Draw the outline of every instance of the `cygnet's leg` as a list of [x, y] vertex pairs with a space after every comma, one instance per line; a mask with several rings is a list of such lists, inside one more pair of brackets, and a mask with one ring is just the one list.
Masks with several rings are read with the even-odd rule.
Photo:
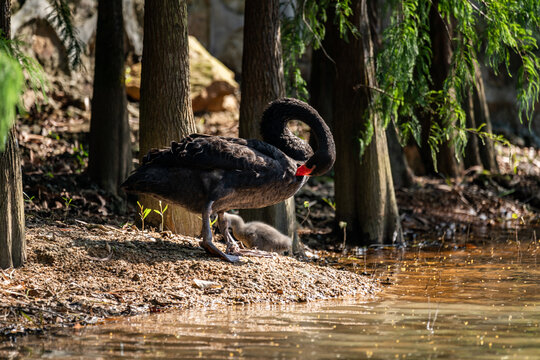
[[232, 236], [229, 231], [229, 225], [228, 221], [224, 218], [224, 211], [218, 213], [218, 226], [221, 233], [225, 239], [227, 247], [226, 248], [226, 253], [231, 254], [240, 255], [240, 249], [238, 245]]
[[[234, 239], [229, 231], [229, 222], [225, 219], [224, 212], [218, 212], [218, 226], [221, 233], [224, 237], [227, 245], [226, 252], [228, 254], [240, 255], [258, 257], [272, 257], [272, 254], [260, 250], [252, 249], [241, 249], [238, 244]], [[241, 246], [245, 246], [240, 242]]]
[[218, 256], [227, 261], [232, 262], [236, 262], [240, 260], [239, 256], [233, 255], [228, 255], [224, 253], [215, 246], [212, 241], [212, 232], [210, 222], [210, 218], [213, 201], [209, 201], [203, 210], [202, 215], [202, 219], [203, 223], [202, 228], [202, 238], [201, 246], [209, 253]]

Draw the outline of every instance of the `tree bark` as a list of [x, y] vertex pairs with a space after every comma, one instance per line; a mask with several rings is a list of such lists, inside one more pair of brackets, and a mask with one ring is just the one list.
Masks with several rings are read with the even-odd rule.
[[398, 189], [404, 187], [409, 187], [414, 184], [414, 180], [412, 172], [406, 161], [404, 150], [399, 141], [397, 131], [393, 124], [389, 124], [386, 130], [387, 141], [393, 182], [395, 189]]
[[351, 4], [353, 11], [352, 21], [362, 34], [357, 38], [350, 37], [348, 42], [338, 38], [333, 40], [339, 44], [336, 56], [337, 74], [334, 99], [334, 135], [336, 143], [337, 156], [335, 170], [336, 220], [346, 222], [348, 245], [362, 245], [378, 243], [402, 242], [402, 232], [391, 173], [386, 134], [375, 114], [372, 118], [373, 137], [362, 158], [358, 155], [360, 151], [358, 139], [366, 129], [368, 119], [364, 118], [371, 100], [370, 88], [376, 86], [373, 58], [373, 47], [370, 32], [366, 0], [354, 0]]
[[[244, 42], [242, 64], [242, 78], [241, 89], [242, 99], [240, 108], [239, 135], [245, 138], [260, 138], [260, 124], [262, 113], [269, 102], [285, 95], [284, 79], [280, 37], [279, 0], [262, 1], [254, 0], [247, 0], [245, 5]], [[281, 203], [261, 209], [245, 209], [240, 212], [245, 221], [251, 221], [256, 220], [265, 222], [273, 226], [281, 232], [296, 239], [293, 243], [293, 252], [297, 249], [297, 237], [295, 233], [296, 220], [295, 215], [294, 198], [293, 197]]]
[[[488, 133], [492, 134], [492, 127], [485, 91], [483, 78], [481, 70], [478, 64], [475, 61], [475, 82], [473, 103], [474, 107], [474, 114], [477, 126], [481, 124], [487, 124], [482, 130]], [[493, 141], [490, 139], [484, 139], [484, 142], [480, 141], [478, 146], [479, 148], [479, 153], [483, 167], [487, 170], [493, 173], [498, 173], [499, 171], [498, 165], [496, 159], [496, 155]]]
[[[17, 267], [22, 266], [26, 260], [26, 248], [23, 193], [22, 182], [21, 165], [15, 129], [13, 127], [7, 138], [6, 146], [4, 151], [0, 153], [0, 268]], [[10, 30], [11, 0], [0, 0], [0, 29], [6, 38], [10, 39]]]
[[[490, 119], [489, 111], [485, 94], [482, 74], [478, 64], [475, 63], [475, 80], [464, 105], [465, 112], [467, 117], [467, 128], [477, 128], [483, 124], [485, 125], [480, 131], [485, 132], [492, 134], [492, 127]], [[475, 134], [469, 134], [467, 144], [465, 162], [465, 167], [477, 166], [481, 166], [486, 170], [495, 173], [499, 172], [493, 141], [487, 138], [481, 139]]]
[[[166, 0], [158, 1], [146, 0], [145, 5], [143, 51], [141, 82], [140, 124], [140, 159], [151, 149], [170, 146], [171, 141], [180, 139], [196, 131], [191, 105], [190, 95], [187, 20], [186, 0]], [[181, 207], [170, 205], [165, 215], [165, 228], [177, 233], [194, 236], [200, 234], [201, 222], [198, 215], [190, 213]], [[159, 209], [158, 202], [147, 197], [140, 197], [145, 207]], [[160, 221], [155, 213], [154, 221], [149, 216], [148, 221], [156, 223]]]
[[[482, 166], [482, 162], [480, 158], [479, 145], [479, 140], [477, 134], [468, 134], [467, 144], [465, 150], [464, 164], [466, 169], [475, 166]], [[468, 95], [464, 100], [464, 102], [462, 105], [466, 115], [466, 126], [473, 129], [477, 128], [479, 124], [477, 123], [475, 115], [474, 100], [474, 89], [470, 89]]]
[[[432, 89], [437, 90], [442, 90], [445, 81], [450, 71], [452, 52], [451, 39], [453, 27], [451, 23], [445, 23], [438, 12], [438, 1], [434, 0], [430, 10], [429, 18], [430, 22], [430, 35], [432, 54], [432, 61], [430, 71], [432, 82]], [[435, 111], [428, 111], [419, 116], [422, 128], [420, 153], [427, 173], [432, 175], [436, 173], [431, 151], [428, 142], [431, 127], [434, 122], [438, 122], [441, 127], [445, 126], [435, 114]], [[437, 171], [446, 176], [454, 177], [458, 176], [461, 170], [457, 161], [454, 147], [447, 141], [440, 144], [437, 155]]]
[[118, 187], [129, 174], [132, 162], [130, 133], [127, 110], [127, 103], [124, 78], [124, 37], [122, 9], [122, 0], [100, 0], [98, 4], [98, 24], [97, 28], [94, 83], [90, 135], [89, 168], [88, 168], [89, 176], [104, 189], [114, 194], [118, 194]]
[[335, 33], [337, 30], [333, 23], [334, 11], [332, 11], [332, 5], [328, 11], [328, 19], [325, 24], [325, 37], [322, 41], [320, 49], [313, 51], [311, 63], [311, 68], [309, 85], [310, 103], [319, 113], [331, 129], [333, 129], [333, 104], [334, 82], [336, 75], [336, 66], [334, 58], [336, 50], [334, 41], [332, 40], [339, 36]]

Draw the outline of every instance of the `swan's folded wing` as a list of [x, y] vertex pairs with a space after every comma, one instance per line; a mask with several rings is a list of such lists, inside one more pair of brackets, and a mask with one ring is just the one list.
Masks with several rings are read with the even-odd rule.
[[213, 170], [220, 169], [228, 171], [236, 170], [245, 171], [266, 172], [270, 170], [275, 171], [283, 171], [283, 168], [288, 162], [283, 153], [278, 149], [259, 140], [250, 140], [198, 134], [193, 134], [177, 142], [173, 142], [170, 148], [161, 150], [152, 150], [145, 158], [144, 163], [162, 164], [173, 167], [186, 167]]

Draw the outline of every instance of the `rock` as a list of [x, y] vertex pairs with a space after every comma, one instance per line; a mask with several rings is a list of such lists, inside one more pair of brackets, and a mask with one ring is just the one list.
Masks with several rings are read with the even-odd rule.
[[63, 45], [56, 32], [47, 21], [40, 19], [35, 19], [23, 25], [18, 32], [18, 36], [31, 47], [24, 47], [28, 55], [35, 57], [42, 66], [52, 72], [58, 72], [69, 73], [67, 54]]
[[204, 89], [192, 99], [193, 112], [199, 112], [204, 111], [215, 112], [227, 110], [225, 103], [225, 96], [234, 94], [236, 88], [227, 82], [222, 80], [217, 80]]
[[[234, 79], [234, 73], [210, 54], [195, 38], [190, 36], [189, 41], [190, 73], [190, 79], [193, 111], [196, 112], [208, 111], [213, 112], [227, 110], [236, 108], [236, 101], [234, 97], [231, 99], [230, 95], [234, 94], [238, 88], [238, 84]], [[126, 92], [131, 99], [140, 101], [141, 63], [138, 63], [128, 68], [126, 79]]]
[[223, 81], [229, 83], [233, 88], [238, 88], [238, 84], [234, 79], [234, 73], [208, 52], [195, 37], [189, 36], [190, 75], [191, 91], [193, 96], [204, 88], [208, 88], [214, 81]]
[[141, 72], [142, 68], [140, 63], [136, 63], [126, 69], [126, 73], [125, 86], [128, 97], [135, 101], [140, 101], [140, 94]]

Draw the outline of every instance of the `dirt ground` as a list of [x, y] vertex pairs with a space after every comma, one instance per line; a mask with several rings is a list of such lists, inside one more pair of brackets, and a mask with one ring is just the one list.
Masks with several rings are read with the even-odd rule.
[[4, 336], [40, 331], [56, 326], [93, 324], [106, 317], [130, 315], [161, 311], [171, 308], [180, 309], [194, 307], [268, 302], [275, 303], [301, 302], [345, 296], [371, 297], [380, 289], [375, 280], [355, 273], [317, 265], [309, 261], [300, 261], [290, 257], [273, 254], [269, 257], [243, 257], [239, 264], [230, 264], [208, 256], [198, 245], [198, 240], [194, 238], [138, 230], [131, 227], [119, 228], [114, 226], [90, 224], [77, 220], [56, 221], [52, 223], [36, 218], [30, 218], [27, 225], [28, 261], [23, 268], [0, 271], [0, 307], [1, 331]]

